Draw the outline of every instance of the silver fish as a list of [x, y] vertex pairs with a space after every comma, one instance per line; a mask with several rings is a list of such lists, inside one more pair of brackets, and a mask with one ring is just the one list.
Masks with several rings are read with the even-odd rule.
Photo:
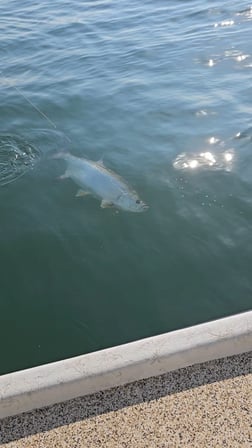
[[54, 155], [53, 158], [64, 159], [67, 165], [66, 172], [59, 178], [63, 179], [70, 178], [81, 188], [77, 192], [76, 197], [84, 196], [88, 194], [92, 194], [96, 197], [101, 199], [101, 208], [113, 207], [132, 212], [141, 212], [146, 211], [149, 207], [140, 199], [135, 191], [131, 189], [123, 179], [111, 170], [105, 167], [102, 161], [95, 162], [84, 158], [79, 158], [69, 153], [61, 152]]

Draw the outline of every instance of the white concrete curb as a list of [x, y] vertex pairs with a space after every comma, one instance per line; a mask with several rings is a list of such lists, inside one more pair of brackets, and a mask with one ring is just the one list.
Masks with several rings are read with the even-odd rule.
[[0, 376], [0, 418], [27, 411], [110, 388], [198, 363], [246, 352], [252, 350], [252, 311], [160, 335], [100, 351], [29, 369]]

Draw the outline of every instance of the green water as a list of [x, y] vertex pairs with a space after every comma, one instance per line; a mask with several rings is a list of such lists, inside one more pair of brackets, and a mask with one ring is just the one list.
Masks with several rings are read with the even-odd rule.
[[[24, 175], [12, 182], [0, 187], [0, 273], [1, 277], [0, 308], [1, 374], [85, 353], [251, 309], [252, 223], [252, 123], [251, 118], [252, 30], [252, 13], [245, 1], [142, 1], [71, 1], [34, 3], [27, 0], [21, 3], [16, 0], [0, 3], [1, 44], [0, 103], [0, 148], [4, 156], [7, 134], [30, 144], [40, 154], [35, 163], [24, 165]], [[126, 179], [151, 208], [145, 213], [137, 214], [101, 208], [98, 200], [92, 197], [74, 198], [78, 187], [70, 180], [56, 180], [65, 171], [64, 161], [50, 159], [50, 154], [63, 149], [93, 160], [103, 159], [105, 164]], [[17, 92], [15, 86], [55, 123], [56, 129]], [[5, 169], [14, 180], [13, 164], [5, 162]]]

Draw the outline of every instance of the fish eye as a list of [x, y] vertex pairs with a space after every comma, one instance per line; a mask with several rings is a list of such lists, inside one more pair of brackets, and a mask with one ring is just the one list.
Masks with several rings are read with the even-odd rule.
[[137, 204], [140, 204], [140, 200], [138, 198], [136, 201]]

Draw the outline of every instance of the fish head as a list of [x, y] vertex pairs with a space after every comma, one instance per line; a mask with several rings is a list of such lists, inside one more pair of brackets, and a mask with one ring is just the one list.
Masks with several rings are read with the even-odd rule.
[[145, 202], [140, 199], [136, 193], [132, 193], [131, 195], [125, 194], [126, 195], [121, 195], [116, 202], [116, 205], [123, 210], [133, 212], [139, 213], [142, 212], [147, 211], [149, 207]]

